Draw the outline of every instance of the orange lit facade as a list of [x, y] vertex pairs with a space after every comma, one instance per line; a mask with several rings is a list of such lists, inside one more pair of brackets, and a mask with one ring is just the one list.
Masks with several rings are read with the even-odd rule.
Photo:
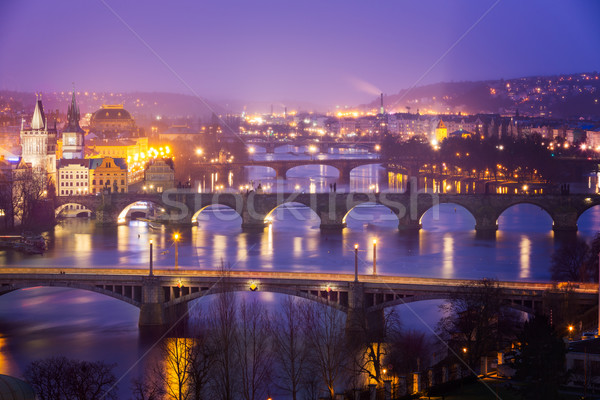
[[89, 175], [90, 183], [90, 193], [94, 194], [103, 192], [108, 193], [127, 193], [128, 187], [127, 165], [125, 159], [121, 158], [103, 157], [105, 158], [90, 159], [90, 171]]

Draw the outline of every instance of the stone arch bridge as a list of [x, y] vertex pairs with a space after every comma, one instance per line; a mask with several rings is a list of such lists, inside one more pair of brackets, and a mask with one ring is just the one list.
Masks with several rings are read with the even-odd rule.
[[242, 217], [242, 229], [262, 230], [268, 222], [269, 216], [277, 207], [287, 203], [298, 203], [306, 206], [313, 210], [321, 220], [320, 228], [324, 230], [339, 230], [345, 228], [345, 218], [354, 207], [366, 203], [376, 203], [387, 207], [398, 219], [399, 230], [420, 230], [422, 217], [430, 208], [435, 214], [437, 205], [447, 203], [459, 205], [469, 211], [474, 218], [476, 231], [483, 233], [497, 231], [498, 219], [505, 210], [517, 204], [532, 204], [546, 211], [552, 219], [554, 231], [576, 231], [578, 218], [588, 209], [600, 204], [600, 195], [570, 195], [546, 194], [542, 195], [468, 194], [400, 193], [383, 192], [379, 193], [276, 193], [270, 194], [222, 192], [212, 193], [195, 193], [187, 189], [173, 189], [160, 194], [117, 194], [57, 197], [55, 204], [56, 209], [67, 203], [80, 204], [96, 214], [97, 221], [101, 223], [116, 224], [120, 213], [130, 204], [140, 201], [150, 202], [166, 210], [161, 220], [166, 223], [183, 225], [195, 223], [198, 213], [210, 205], [222, 205], [232, 208]]
[[285, 179], [288, 171], [293, 168], [300, 166], [313, 165], [319, 165], [333, 167], [339, 172], [339, 176], [336, 181], [340, 184], [345, 184], [350, 182], [350, 175], [352, 170], [358, 167], [368, 165], [381, 165], [382, 161], [377, 158], [356, 158], [352, 159], [316, 159], [294, 160], [261, 160], [263, 161], [252, 160], [240, 162], [222, 163], [197, 163], [193, 165], [198, 168], [207, 171], [214, 171], [221, 172], [242, 170], [245, 167], [251, 166], [268, 167], [275, 171], [275, 177]]
[[[468, 291], [470, 286], [476, 285], [478, 281], [390, 276], [358, 275], [358, 281], [353, 274], [230, 271], [224, 274], [217, 270], [155, 270], [151, 277], [146, 270], [126, 268], [120, 269], [50, 268], [3, 268], [0, 274], [0, 295], [24, 288], [43, 286], [75, 288], [97, 292], [128, 303], [140, 308], [139, 323], [141, 327], [170, 324], [186, 316], [189, 302], [203, 296], [226, 291], [252, 291], [281, 293], [304, 298], [325, 304], [351, 315], [375, 315], [382, 319], [385, 308], [407, 303], [435, 299], [447, 299], [454, 295]], [[509, 282], [499, 281], [498, 285], [506, 306], [530, 313], [543, 309], [546, 294], [552, 293], [571, 296], [570, 300], [583, 307], [590, 307], [598, 304], [598, 284], [580, 284], [569, 286], [568, 291], [553, 283]]]

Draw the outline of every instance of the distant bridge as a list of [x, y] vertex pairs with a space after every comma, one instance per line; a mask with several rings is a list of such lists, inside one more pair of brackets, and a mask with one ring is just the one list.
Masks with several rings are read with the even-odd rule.
[[[174, 322], [186, 314], [189, 302], [202, 296], [228, 291], [254, 291], [281, 293], [320, 302], [350, 314], [383, 316], [382, 309], [402, 304], [433, 299], [447, 299], [470, 290], [479, 281], [473, 280], [441, 279], [391, 276], [359, 275], [356, 282], [354, 274], [230, 271], [225, 273], [215, 270], [155, 270], [153, 276], [149, 276], [147, 270], [129, 268], [115, 269], [62, 268], [51, 267], [47, 268], [2, 268], [0, 275], [0, 295], [24, 288], [43, 286], [75, 288], [92, 291], [118, 299], [140, 308], [139, 326], [163, 325]], [[569, 295], [571, 300], [582, 306], [591, 307], [598, 303], [598, 284], [575, 284], [564, 290], [551, 283], [516, 282], [500, 281], [497, 286], [501, 289], [502, 299], [506, 306], [530, 313], [542, 310], [547, 294]]]
[[481, 233], [497, 231], [498, 219], [505, 210], [519, 204], [530, 204], [540, 207], [551, 217], [554, 231], [577, 231], [577, 219], [587, 210], [600, 204], [600, 195], [571, 195], [545, 194], [541, 195], [510, 194], [458, 194], [406, 193], [278, 193], [269, 194], [224, 192], [208, 193], [196, 193], [188, 189], [173, 189], [160, 194], [135, 193], [58, 197], [55, 201], [55, 208], [59, 209], [66, 204], [78, 204], [95, 213], [99, 223], [115, 224], [119, 222], [119, 216], [130, 206], [138, 201], [149, 202], [165, 210], [162, 221], [171, 224], [195, 224], [200, 212], [212, 205], [222, 205], [232, 208], [241, 216], [243, 229], [254, 230], [262, 230], [269, 221], [271, 215], [277, 207], [287, 203], [299, 203], [313, 210], [320, 219], [320, 227], [324, 230], [342, 230], [345, 226], [345, 220], [349, 212], [357, 206], [366, 203], [380, 204], [388, 208], [398, 219], [399, 230], [417, 230], [421, 228], [421, 218], [429, 209], [435, 211], [437, 205], [447, 203], [464, 207], [474, 218], [476, 231]]
[[327, 153], [330, 148], [359, 148], [369, 150], [374, 152], [378, 150], [377, 146], [380, 146], [380, 141], [372, 140], [373, 139], [365, 140], [343, 141], [325, 141], [314, 138], [302, 138], [279, 140], [272, 140], [261, 138], [250, 138], [244, 141], [248, 145], [256, 145], [265, 148], [266, 153], [274, 153], [276, 148], [288, 145], [295, 146], [313, 146], [320, 153]]
[[260, 161], [256, 160], [252, 160], [240, 162], [216, 163], [205, 162], [193, 164], [198, 168], [206, 170], [240, 170], [248, 166], [256, 166], [272, 168], [275, 172], [275, 177], [285, 179], [289, 170], [298, 166], [315, 165], [329, 166], [335, 168], [340, 173], [336, 181], [341, 184], [350, 182], [350, 177], [351, 171], [358, 167], [368, 165], [379, 165], [383, 162], [377, 158], [356, 158], [334, 159], [312, 159], [298, 160], [266, 160]]

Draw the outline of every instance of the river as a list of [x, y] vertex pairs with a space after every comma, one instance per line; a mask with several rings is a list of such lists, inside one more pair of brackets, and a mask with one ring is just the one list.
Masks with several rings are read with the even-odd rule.
[[[525, 204], [512, 207], [501, 215], [495, 240], [476, 238], [473, 217], [460, 206], [445, 204], [440, 206], [439, 216], [431, 210], [423, 216], [421, 232], [412, 234], [400, 233], [397, 228], [397, 218], [382, 206], [357, 207], [348, 217], [346, 229], [340, 233], [320, 233], [318, 218], [310, 209], [298, 206], [284, 207], [276, 213], [273, 223], [261, 233], [241, 232], [241, 219], [232, 211], [210, 208], [200, 214], [198, 225], [179, 231], [181, 239], [178, 245], [179, 266], [192, 269], [218, 269], [223, 263], [235, 270], [252, 270], [353, 273], [354, 244], [359, 243], [359, 268], [361, 273], [372, 273], [372, 241], [377, 238], [377, 274], [429, 277], [541, 281], [549, 280], [551, 256], [558, 242], [555, 238], [550, 217], [538, 207]], [[117, 363], [116, 374], [124, 377], [119, 390], [121, 398], [127, 399], [130, 378], [143, 369], [144, 360], [137, 364], [151, 344], [139, 336], [137, 327], [138, 309], [128, 304], [95, 293], [66, 288], [31, 288], [10, 293], [0, 298], [0, 373], [21, 377], [26, 366], [35, 359], [56, 355]], [[43, 256], [30, 256], [0, 251], [0, 265], [13, 266], [112, 267], [126, 266], [143, 269], [148, 267], [148, 243], [151, 238], [155, 245], [154, 263], [157, 268], [173, 266], [175, 249], [171, 229], [151, 230], [145, 222], [131, 221], [120, 226], [100, 227], [88, 219], [72, 218], [61, 221], [53, 230], [45, 234], [49, 240], [49, 251]], [[337, 172], [322, 166], [297, 167], [288, 173], [288, 180], [278, 182], [288, 189], [299, 186], [308, 191], [327, 191]], [[402, 322], [426, 331], [436, 325], [438, 302], [424, 302], [399, 307]], [[387, 177], [377, 165], [368, 165], [353, 171], [349, 186], [339, 186], [337, 191], [368, 191], [374, 184], [382, 191], [388, 187]], [[589, 240], [600, 228], [600, 207], [595, 207], [583, 214], [579, 221], [579, 235]], [[265, 185], [277, 185], [267, 169], [254, 167], [244, 179]], [[258, 294], [264, 302], [275, 304], [282, 295]], [[283, 158], [296, 156], [286, 151], [275, 155]], [[234, 188], [242, 182], [236, 179], [225, 184]], [[419, 322], [415, 315], [424, 316]], [[273, 155], [257, 154], [266, 158]]]

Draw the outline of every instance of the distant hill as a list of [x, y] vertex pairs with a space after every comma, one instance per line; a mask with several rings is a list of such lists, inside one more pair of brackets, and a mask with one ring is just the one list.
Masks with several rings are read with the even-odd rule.
[[[574, 116], [600, 118], [600, 78], [598, 72], [550, 76], [542, 76], [470, 82], [445, 82], [401, 90], [398, 94], [384, 96], [384, 104], [388, 112], [406, 112], [408, 106], [411, 112], [434, 112], [438, 113], [449, 112], [454, 113], [461, 112], [470, 114], [481, 113], [513, 113], [518, 110], [521, 115], [546, 116], [561, 118]], [[360, 106], [365, 109], [374, 109], [379, 107], [379, 98], [370, 103]]]

